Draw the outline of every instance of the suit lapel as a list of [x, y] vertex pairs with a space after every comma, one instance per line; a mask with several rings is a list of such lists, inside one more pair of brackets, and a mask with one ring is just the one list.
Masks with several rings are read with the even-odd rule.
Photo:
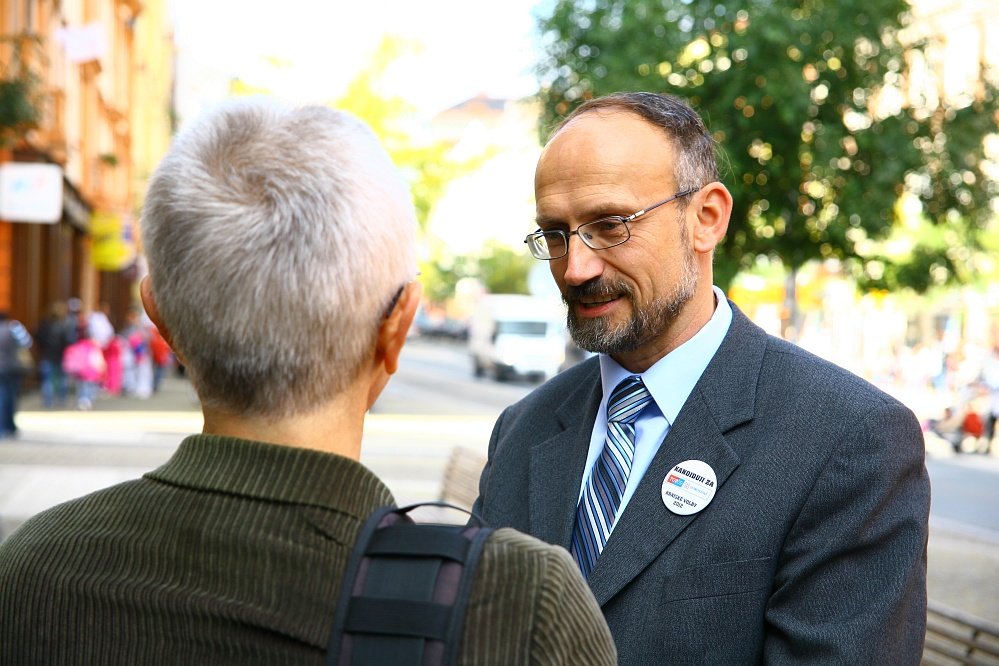
[[766, 346], [766, 335], [746, 318], [733, 304], [733, 321], [724, 341], [695, 387], [663, 442], [626, 508], [589, 577], [588, 582], [598, 602], [603, 605], [648, 567], [691, 522], [711, 513], [711, 504], [699, 512], [688, 516], [673, 515], [664, 505], [661, 495], [662, 481], [674, 465], [690, 459], [703, 461], [712, 467], [717, 477], [716, 501], [726, 480], [739, 465], [739, 457], [726, 440], [725, 433], [732, 428], [753, 418], [756, 398], [756, 387]]
[[581, 480], [583, 476], [593, 424], [602, 395], [598, 361], [592, 358], [590, 371], [560, 403], [552, 408], [553, 417], [559, 421], [563, 430], [549, 439], [535, 443], [531, 448], [530, 495], [530, 533], [543, 541], [569, 548]]
[[716, 474], [718, 492], [739, 462], [739, 458], [726, 442], [724, 436], [711, 421], [707, 404], [696, 393], [691, 395], [649, 467], [615, 527], [605, 548], [590, 574], [588, 581], [598, 602], [602, 605], [655, 560], [687, 525], [710, 510], [710, 504], [700, 512], [686, 516], [673, 514], [665, 507], [661, 494], [662, 481], [675, 464], [692, 459], [701, 460], [710, 465]]

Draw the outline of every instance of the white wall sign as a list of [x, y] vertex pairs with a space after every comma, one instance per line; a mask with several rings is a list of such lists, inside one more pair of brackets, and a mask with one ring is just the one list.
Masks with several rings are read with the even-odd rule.
[[0, 219], [13, 222], [56, 223], [61, 219], [63, 197], [63, 171], [58, 165], [43, 163], [20, 163], [9, 162], [0, 164]]

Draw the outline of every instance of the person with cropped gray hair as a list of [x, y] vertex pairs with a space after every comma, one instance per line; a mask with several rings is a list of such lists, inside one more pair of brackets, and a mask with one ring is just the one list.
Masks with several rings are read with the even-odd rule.
[[[189, 372], [204, 410], [204, 433], [186, 438], [169, 462], [140, 478], [69, 502], [32, 517], [0, 546], [0, 664], [323, 664], [348, 555], [368, 514], [394, 501], [388, 488], [359, 461], [365, 415], [395, 371], [422, 292], [415, 278], [415, 216], [407, 188], [368, 127], [347, 114], [323, 107], [292, 108], [256, 100], [226, 104], [180, 134], [152, 179], [143, 213], [142, 234], [150, 271], [139, 287], [147, 313]], [[600, 610], [567, 552], [510, 529], [498, 529], [486, 540], [471, 588], [458, 655], [458, 664], [616, 664], [616, 650]]]
[[[174, 343], [184, 351], [201, 402], [229, 413], [288, 415], [311, 410], [351, 383], [378, 330], [378, 319], [398, 289], [416, 276], [415, 215], [405, 183], [368, 128], [353, 117], [320, 106], [286, 110], [274, 103], [231, 106], [179, 137], [152, 180], [143, 213], [142, 236], [152, 277], [150, 290], [159, 311], [173, 326]], [[336, 372], [330, 372], [330, 359], [336, 359]]]

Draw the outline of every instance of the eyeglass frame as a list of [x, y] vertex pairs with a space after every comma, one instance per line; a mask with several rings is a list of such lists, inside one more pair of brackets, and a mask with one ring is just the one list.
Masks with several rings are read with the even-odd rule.
[[[549, 261], [564, 258], [568, 253], [570, 236], [576, 235], [580, 238], [581, 242], [589, 248], [596, 251], [610, 249], [618, 246], [630, 240], [631, 234], [628, 223], [632, 222], [659, 207], [696, 192], [704, 186], [700, 186], [681, 191], [668, 198], [640, 210], [628, 216], [610, 215], [601, 217], [595, 220], [581, 224], [574, 231], [568, 231], [561, 229], [544, 230], [540, 229], [526, 236], [524, 242], [529, 248], [533, 257], [538, 260]], [[604, 247], [593, 247], [579, 231], [585, 227], [609, 221], [610, 220], [623, 224], [627, 235], [622, 241]], [[541, 257], [536, 256], [532, 249], [538, 245], [531, 240], [552, 233], [561, 235], [564, 240], [565, 252], [557, 256]]]
[[409, 280], [401, 285], [394, 294], [383, 314], [382, 319], [387, 319], [391, 316], [407, 286], [421, 276], [422, 272], [418, 271], [417, 272], [413, 279]]

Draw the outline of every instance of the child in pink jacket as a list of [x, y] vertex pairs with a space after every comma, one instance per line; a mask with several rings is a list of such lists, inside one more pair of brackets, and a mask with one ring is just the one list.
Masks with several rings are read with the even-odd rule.
[[102, 350], [88, 335], [84, 334], [81, 339], [71, 345], [65, 350], [63, 358], [63, 371], [76, 382], [77, 407], [85, 411], [91, 409], [99, 387], [106, 374], [106, 364]]

